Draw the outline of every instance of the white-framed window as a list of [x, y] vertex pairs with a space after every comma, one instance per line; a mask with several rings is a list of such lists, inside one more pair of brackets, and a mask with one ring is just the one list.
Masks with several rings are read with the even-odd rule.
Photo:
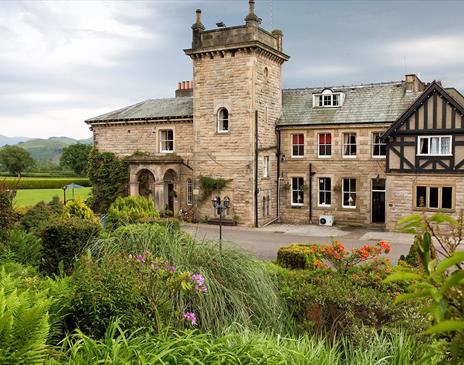
[[229, 131], [229, 113], [227, 109], [223, 107], [218, 110], [217, 115], [217, 129], [218, 133], [228, 133]]
[[332, 137], [331, 133], [319, 133], [318, 136], [318, 157], [323, 157], [328, 158], [326, 157], [331, 157], [332, 153]]
[[372, 156], [375, 158], [385, 158], [386, 156], [386, 143], [384, 143], [381, 139], [382, 133], [376, 132], [375, 131], [372, 135], [372, 147], [373, 145]]
[[417, 155], [426, 156], [447, 156], [451, 155], [452, 147], [452, 136], [418, 136]]
[[322, 207], [330, 207], [331, 205], [331, 178], [329, 177], [320, 177], [319, 180], [319, 190], [318, 205]]
[[356, 133], [350, 133], [343, 133], [343, 157], [347, 158], [351, 158], [356, 157], [357, 151], [356, 137]]
[[174, 131], [171, 129], [167, 129], [163, 130], [160, 130], [159, 134], [160, 136], [160, 151], [163, 152], [173, 152], [174, 150]]
[[304, 203], [304, 178], [302, 177], [292, 177], [291, 194], [292, 194], [291, 199], [291, 205], [294, 206], [302, 206]]
[[292, 157], [304, 157], [304, 134], [300, 133], [301, 134], [292, 134]]
[[267, 178], [269, 175], [269, 156], [264, 156], [263, 159], [263, 165], [262, 174], [263, 178]]
[[187, 205], [192, 205], [193, 203], [193, 186], [192, 179], [188, 178], [190, 179], [187, 179], [187, 195], [186, 193], [187, 201]]
[[355, 208], [356, 206], [356, 194], [357, 196], [356, 187], [356, 179], [352, 178], [343, 178], [342, 185], [342, 204], [343, 208]]
[[343, 93], [339, 92], [333, 92], [333, 91], [329, 89], [325, 89], [321, 94], [313, 94], [313, 106], [316, 107], [340, 107], [343, 103], [344, 96]]
[[435, 186], [417, 185], [415, 188], [415, 207], [419, 209], [429, 209], [433, 210], [438, 209], [453, 209], [453, 187], [447, 186]]

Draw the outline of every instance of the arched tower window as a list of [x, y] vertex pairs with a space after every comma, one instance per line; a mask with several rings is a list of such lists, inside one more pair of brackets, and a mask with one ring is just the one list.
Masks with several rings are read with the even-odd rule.
[[218, 133], [228, 133], [229, 131], [229, 113], [227, 109], [225, 108], [220, 108], [217, 113], [217, 127]]

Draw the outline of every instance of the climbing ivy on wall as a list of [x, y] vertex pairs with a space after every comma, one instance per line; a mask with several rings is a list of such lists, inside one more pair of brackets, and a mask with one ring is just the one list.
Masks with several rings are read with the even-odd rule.
[[203, 202], [210, 197], [213, 192], [218, 192], [225, 188], [226, 186], [233, 179], [226, 179], [220, 178], [216, 179], [211, 177], [205, 176], [200, 176], [200, 184], [202, 191], [202, 195], [200, 199], [201, 202]]
[[127, 196], [129, 176], [129, 171], [127, 163], [112, 153], [107, 152], [101, 153], [94, 149], [90, 152], [88, 175], [90, 181], [92, 185], [92, 193], [88, 202], [94, 211], [102, 213], [108, 209], [112, 202], [114, 202], [118, 196]]

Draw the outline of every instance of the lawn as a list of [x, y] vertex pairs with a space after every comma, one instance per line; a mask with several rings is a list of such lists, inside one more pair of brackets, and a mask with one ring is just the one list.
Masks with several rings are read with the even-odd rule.
[[[63, 189], [22, 189], [17, 191], [16, 197], [14, 202], [15, 206], [21, 207], [24, 206], [31, 206], [41, 201], [47, 202], [52, 200], [52, 198], [56, 195], [63, 199]], [[90, 195], [91, 188], [82, 188], [80, 189], [75, 189], [75, 197], [79, 197], [84, 200]], [[72, 198], [72, 191], [67, 191], [67, 199]]]

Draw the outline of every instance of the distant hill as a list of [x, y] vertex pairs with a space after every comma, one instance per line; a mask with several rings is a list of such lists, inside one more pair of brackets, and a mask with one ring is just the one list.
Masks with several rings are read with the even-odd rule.
[[[36, 160], [41, 160], [41, 161], [58, 163], [64, 148], [72, 144], [80, 143], [85, 144], [92, 144], [92, 138], [80, 140], [73, 139], [68, 137], [51, 137], [47, 139], [29, 139], [23, 142], [15, 143], [19, 146], [25, 149], [30, 152], [31, 156]], [[13, 144], [12, 142], [7, 144]]]
[[20, 142], [24, 142], [28, 140], [30, 140], [30, 138], [24, 137], [9, 137], [1, 135], [0, 136], [0, 147], [1, 147], [8, 144], [9, 145], [14, 145]]

